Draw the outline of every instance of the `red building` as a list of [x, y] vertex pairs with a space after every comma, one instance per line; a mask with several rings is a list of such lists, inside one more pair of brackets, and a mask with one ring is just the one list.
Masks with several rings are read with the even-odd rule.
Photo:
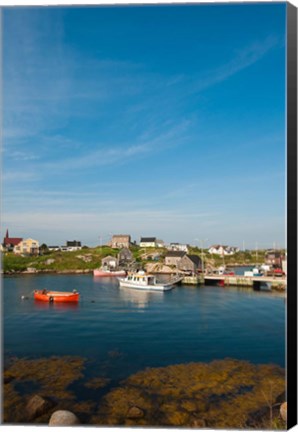
[[9, 237], [9, 233], [7, 228], [6, 235], [3, 240], [3, 246], [8, 250], [13, 250], [14, 246], [18, 245], [23, 239], [24, 238], [17, 238]]

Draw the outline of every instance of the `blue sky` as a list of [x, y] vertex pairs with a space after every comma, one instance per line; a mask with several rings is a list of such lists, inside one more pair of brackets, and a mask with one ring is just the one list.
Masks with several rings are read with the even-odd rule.
[[64, 244], [66, 240], [77, 239], [90, 246], [108, 241], [111, 234], [126, 233], [139, 242], [140, 236], [155, 236], [167, 242], [175, 241], [199, 244], [198, 239], [206, 239], [205, 244], [219, 243], [256, 248], [285, 245], [285, 214], [286, 208], [285, 177], [285, 3], [262, 4], [89, 7], [23, 7], [3, 9], [3, 135], [2, 158], [3, 167], [2, 232], [9, 228], [11, 236], [32, 237], [48, 244]]

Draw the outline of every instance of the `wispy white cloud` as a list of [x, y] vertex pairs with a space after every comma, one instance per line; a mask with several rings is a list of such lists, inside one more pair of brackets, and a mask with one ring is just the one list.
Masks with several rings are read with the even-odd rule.
[[26, 161], [30, 161], [39, 159], [39, 156], [33, 154], [29, 152], [15, 151], [13, 151], [7, 154], [12, 159], [16, 161], [21, 161], [25, 162]]
[[195, 82], [193, 84], [192, 90], [198, 92], [206, 89], [226, 80], [241, 71], [251, 66], [260, 60], [274, 48], [282, 43], [280, 39], [274, 36], [269, 36], [263, 40], [258, 41], [237, 51], [232, 59], [226, 63], [213, 70], [209, 71], [206, 75]]
[[31, 182], [40, 179], [40, 175], [35, 170], [22, 172], [21, 170], [17, 170], [15, 171], [9, 171], [2, 174], [2, 179], [5, 185], [10, 182], [10, 183]]

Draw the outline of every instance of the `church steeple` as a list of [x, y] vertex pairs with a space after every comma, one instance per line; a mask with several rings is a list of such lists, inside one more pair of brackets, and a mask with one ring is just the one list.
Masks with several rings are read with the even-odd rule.
[[6, 238], [9, 238], [9, 233], [7, 228], [6, 234]]

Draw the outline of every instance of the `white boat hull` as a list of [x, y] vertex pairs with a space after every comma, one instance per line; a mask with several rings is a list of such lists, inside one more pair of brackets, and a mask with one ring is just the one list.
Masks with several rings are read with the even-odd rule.
[[136, 282], [123, 280], [125, 279], [118, 278], [120, 286], [121, 287], [136, 289], [146, 291], [165, 291], [173, 289], [173, 285], [154, 284], [154, 285], [143, 284]]

